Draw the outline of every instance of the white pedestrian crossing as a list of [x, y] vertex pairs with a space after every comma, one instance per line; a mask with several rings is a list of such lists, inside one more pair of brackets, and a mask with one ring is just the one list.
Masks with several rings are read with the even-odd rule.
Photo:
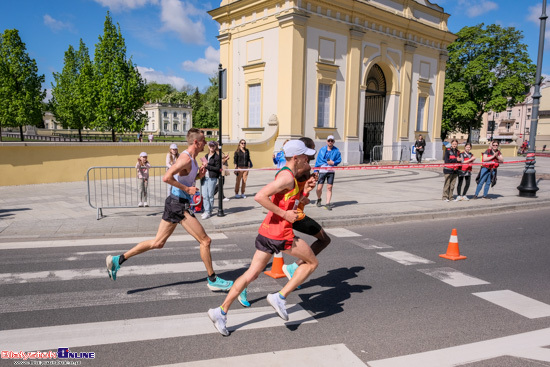
[[[107, 245], [136, 244], [143, 241], [152, 239], [152, 237], [127, 237], [123, 238], [101, 238], [89, 239], [67, 240], [32, 241], [10, 242], [0, 243], [0, 250], [15, 249], [47, 248], [68, 247], [79, 247], [88, 246]], [[197, 241], [190, 235], [173, 235], [168, 239], [167, 243]], [[222, 233], [213, 233], [208, 236], [213, 240], [221, 240], [228, 239], [226, 235]]]
[[364, 249], [368, 250], [372, 250], [385, 249], [391, 248], [393, 247], [389, 245], [369, 238], [366, 238], [362, 240], [347, 240], [351, 243]]
[[[218, 333], [207, 316], [206, 312], [156, 317], [78, 324], [8, 330], [0, 331], [0, 344], [4, 350], [30, 351], [56, 349], [61, 346], [77, 347], [140, 341], [189, 336], [213, 333]], [[231, 310], [228, 314], [228, 320], [227, 327], [229, 331], [279, 327], [287, 325], [295, 325], [318, 322], [299, 305], [287, 305], [289, 321], [283, 322], [271, 307], [260, 307]]]
[[325, 228], [325, 231], [329, 234], [336, 237], [344, 237], [342, 238], [349, 237], [361, 237], [361, 235], [344, 228]]
[[277, 351], [266, 353], [250, 354], [248, 355], [182, 363], [160, 366], [156, 367], [208, 367], [217, 366], [232, 367], [253, 366], [258, 367], [281, 366], [320, 367], [332, 367], [336, 366], [355, 367], [363, 367], [366, 365], [343, 344], [330, 345], [296, 349]]
[[509, 290], [500, 290], [495, 291], [472, 293], [476, 296], [514, 312], [530, 319], [546, 317], [550, 317], [550, 305]]
[[491, 284], [488, 282], [480, 279], [461, 272], [452, 268], [448, 267], [442, 267], [444, 268], [420, 269], [417, 270], [421, 272], [432, 277], [450, 285], [454, 287], [458, 287], [478, 285]]
[[[97, 278], [105, 278], [107, 273], [106, 267], [101, 268], [64, 270], [57, 270], [33, 272], [9, 273], [0, 273], [0, 284], [11, 284], [35, 282], [70, 281]], [[198, 262], [174, 263], [151, 265], [139, 265], [125, 266], [121, 267], [117, 276], [137, 276], [198, 272], [205, 272], [204, 262]], [[230, 260], [212, 261], [215, 271], [239, 269], [248, 267], [250, 263], [250, 259], [234, 259]]]
[[433, 263], [434, 262], [429, 260], [413, 254], [403, 251], [393, 251], [389, 252], [378, 252], [378, 254], [382, 256], [397, 262], [404, 265], [428, 264]]

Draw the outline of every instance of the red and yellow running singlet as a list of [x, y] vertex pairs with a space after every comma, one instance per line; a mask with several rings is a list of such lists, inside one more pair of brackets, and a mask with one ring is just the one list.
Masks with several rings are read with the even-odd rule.
[[[259, 234], [271, 239], [278, 240], [294, 240], [294, 235], [291, 223], [270, 211], [269, 212], [259, 228]], [[273, 195], [271, 199], [273, 203], [283, 210], [286, 211], [295, 209], [297, 201], [300, 197], [301, 193], [298, 184], [291, 170], [287, 167], [284, 167], [277, 172], [276, 176], [283, 171], [287, 171], [293, 175], [294, 181], [294, 188], [286, 193], [280, 193]]]

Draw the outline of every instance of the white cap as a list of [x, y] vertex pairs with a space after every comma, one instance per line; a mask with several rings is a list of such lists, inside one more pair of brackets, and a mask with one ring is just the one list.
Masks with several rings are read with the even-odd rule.
[[171, 144], [170, 147], [170, 149], [178, 149], [178, 146], [175, 144]]
[[335, 139], [333, 135], [329, 135], [327, 138], [327, 142], [329, 140], [335, 140]]
[[303, 141], [299, 140], [290, 140], [283, 146], [283, 150], [285, 154], [285, 157], [291, 157], [300, 155], [304, 154], [310, 156], [311, 156], [315, 155], [316, 151], [312, 149], [307, 148]]
[[140, 157], [147, 157], [148, 156], [146, 152], [141, 152], [140, 155]]

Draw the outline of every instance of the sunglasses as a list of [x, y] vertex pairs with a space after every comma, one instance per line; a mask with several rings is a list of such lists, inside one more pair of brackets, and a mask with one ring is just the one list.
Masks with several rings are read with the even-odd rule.
[[333, 142], [336, 140], [330, 139], [328, 140], [326, 141], [328, 142]]
[[239, 143], [242, 145], [246, 145], [246, 143], [244, 142]]

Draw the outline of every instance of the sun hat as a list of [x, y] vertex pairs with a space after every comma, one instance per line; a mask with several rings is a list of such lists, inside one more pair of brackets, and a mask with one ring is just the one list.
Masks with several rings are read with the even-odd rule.
[[178, 147], [176, 144], [171, 144], [170, 147], [170, 149], [176, 149], [177, 151]]
[[140, 157], [147, 157], [148, 156], [146, 152], [141, 152], [140, 155]]

